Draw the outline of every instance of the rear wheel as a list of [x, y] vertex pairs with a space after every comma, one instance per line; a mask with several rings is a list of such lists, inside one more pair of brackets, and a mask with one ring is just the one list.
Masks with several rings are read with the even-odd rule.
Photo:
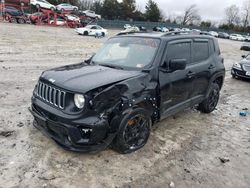
[[88, 34], [88, 32], [86, 31], [84, 31], [83, 35], [87, 36]]
[[61, 11], [62, 12], [66, 11], [62, 8]]
[[53, 7], [50, 8], [51, 11], [55, 11], [55, 8]]
[[102, 36], [105, 37], [105, 33], [103, 32], [102, 31]]
[[36, 4], [36, 8], [39, 9], [40, 9], [40, 5], [38, 4]]
[[74, 8], [73, 11], [76, 12], [77, 10], [77, 8]]
[[203, 101], [203, 102], [199, 104], [198, 109], [200, 111], [204, 113], [210, 113], [215, 110], [215, 109], [217, 105], [219, 100], [219, 96], [220, 88], [218, 84], [217, 83], [213, 83], [210, 88], [208, 96], [208, 98]]
[[130, 153], [137, 150], [141, 148], [146, 144], [148, 139], [150, 135], [150, 131], [151, 125], [152, 124], [151, 119], [146, 110], [139, 108], [134, 110], [133, 111], [133, 112], [124, 116], [122, 119], [119, 130], [116, 137], [113, 142], [113, 148], [120, 153], [127, 154], [125, 153]]

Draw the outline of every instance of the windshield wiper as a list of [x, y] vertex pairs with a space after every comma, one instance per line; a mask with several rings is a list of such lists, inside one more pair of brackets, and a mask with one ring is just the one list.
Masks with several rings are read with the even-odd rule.
[[105, 67], [107, 67], [117, 69], [121, 69], [122, 71], [123, 68], [119, 66], [111, 64], [98, 64]]

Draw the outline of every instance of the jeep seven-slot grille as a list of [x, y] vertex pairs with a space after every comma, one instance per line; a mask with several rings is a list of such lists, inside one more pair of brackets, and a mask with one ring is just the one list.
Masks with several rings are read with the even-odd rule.
[[65, 105], [65, 98], [66, 94], [65, 92], [60, 90], [56, 88], [41, 82], [39, 82], [37, 86], [36, 95], [41, 99], [55, 106], [61, 108], [59, 109], [64, 109]]

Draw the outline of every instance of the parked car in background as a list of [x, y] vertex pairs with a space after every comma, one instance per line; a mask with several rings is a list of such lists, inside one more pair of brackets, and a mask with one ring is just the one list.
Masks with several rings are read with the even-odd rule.
[[201, 30], [197, 29], [192, 29], [191, 31], [198, 34], [201, 33]]
[[239, 34], [231, 34], [229, 38], [232, 40], [243, 41], [246, 39], [241, 35]]
[[92, 18], [101, 19], [101, 15], [95, 14], [95, 12], [90, 10], [84, 10], [86, 11], [81, 11], [81, 13], [85, 16], [91, 17]]
[[124, 27], [124, 29], [126, 29], [132, 26], [129, 24], [125, 24]]
[[210, 31], [208, 32], [212, 35], [210, 36], [217, 37], [218, 37], [218, 33], [214, 31]]
[[188, 28], [182, 28], [181, 31], [188, 32], [191, 30]]
[[69, 14], [65, 15], [65, 18], [70, 21], [80, 22], [80, 18], [77, 16], [72, 14]]
[[163, 32], [169, 32], [169, 29], [165, 27], [162, 27], [161, 30]]
[[224, 32], [219, 32], [218, 35], [219, 38], [229, 39], [230, 35]]
[[77, 11], [78, 9], [78, 7], [76, 6], [70, 5], [72, 4], [63, 3], [58, 5], [57, 4], [56, 9], [63, 12], [64, 11]]
[[239, 77], [240, 78], [246, 78], [250, 79], [250, 54], [246, 55], [248, 56], [243, 55], [242, 58], [243, 58], [240, 62], [236, 62], [233, 66], [231, 70], [231, 74], [233, 78]]
[[248, 42], [244, 43], [241, 47], [240, 50], [249, 51], [250, 51], [250, 43]]
[[31, 0], [30, 3], [32, 5], [36, 6], [37, 9], [41, 8], [48, 9], [52, 10], [52, 11], [56, 10], [56, 7], [47, 1], [45, 0]]
[[157, 27], [157, 26], [153, 28], [153, 31], [158, 32], [162, 32], [162, 28], [161, 27]]
[[14, 7], [9, 6], [5, 6], [4, 11], [4, 15], [5, 19], [9, 21], [10, 22], [16, 22], [21, 24], [26, 23], [26, 22], [28, 19], [25, 14], [21, 11], [17, 9]]
[[37, 12], [32, 14], [29, 16], [29, 18], [32, 24], [33, 22], [33, 24], [38, 23], [36, 22], [40, 19], [42, 21], [46, 19], [47, 17], [48, 16], [44, 14], [41, 12]]
[[97, 33], [101, 33], [103, 37], [107, 35], [108, 34], [107, 29], [105, 29], [98, 25], [87, 25], [87, 26], [80, 28], [75, 29], [75, 30], [78, 34], [85, 35], [96, 36]]
[[138, 32], [141, 30], [136, 26], [133, 26], [129, 27], [126, 29], [118, 33], [118, 35], [126, 34], [127, 33]]
[[147, 28], [143, 26], [140, 26], [138, 27], [140, 31], [147, 31]]
[[[55, 22], [56, 26], [63, 26], [67, 24], [67, 21], [65, 19], [61, 18], [57, 18], [56, 20], [56, 24]], [[55, 20], [54, 19], [50, 19], [50, 24], [54, 24]]]
[[249, 35], [245, 35], [242, 37], [244, 37], [246, 42], [250, 42], [250, 36]]

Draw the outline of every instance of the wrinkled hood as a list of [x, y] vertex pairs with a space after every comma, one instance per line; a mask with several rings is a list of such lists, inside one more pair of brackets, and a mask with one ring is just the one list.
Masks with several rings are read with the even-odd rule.
[[85, 93], [96, 88], [125, 80], [143, 74], [139, 71], [120, 70], [101, 66], [95, 65], [76, 64], [74, 65], [70, 65], [57, 68], [46, 71], [41, 75], [40, 80], [46, 80], [61, 88], [75, 92]]
[[243, 58], [240, 62], [240, 64], [243, 64], [241, 65], [246, 64], [250, 65], [250, 60], [244, 59]]

